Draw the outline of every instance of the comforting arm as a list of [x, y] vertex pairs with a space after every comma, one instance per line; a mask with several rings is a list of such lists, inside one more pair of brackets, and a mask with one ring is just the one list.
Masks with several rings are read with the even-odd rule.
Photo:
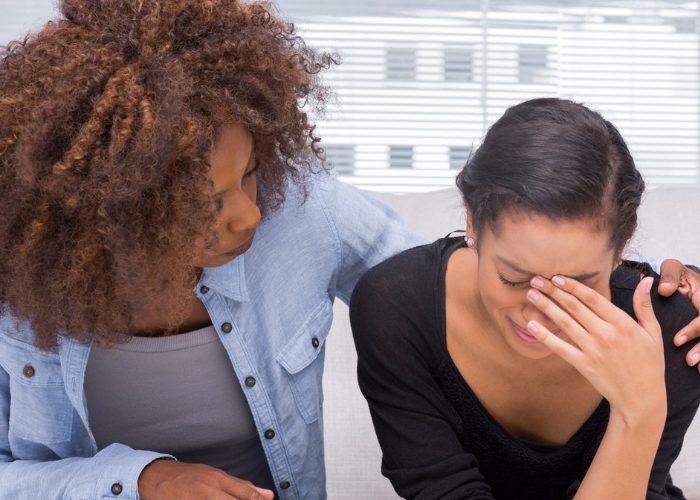
[[338, 271], [336, 280], [337, 296], [347, 303], [358, 280], [371, 267], [404, 250], [428, 242], [424, 238], [408, 231], [397, 213], [391, 208], [354, 187], [331, 178], [320, 186], [325, 212], [337, 242], [338, 254]]
[[[655, 271], [661, 275], [661, 283], [659, 287], [659, 294], [668, 297], [677, 291], [691, 301], [696, 310], [700, 313], [700, 272], [696, 266], [690, 265], [686, 266], [678, 260], [672, 259], [666, 259], [659, 265], [660, 259], [656, 258], [650, 262]], [[693, 340], [700, 338], [700, 317], [696, 317], [676, 333], [675, 340], [675, 345], [680, 347]], [[685, 360], [689, 366], [696, 366], [700, 372], [700, 342], [694, 342], [692, 348], [687, 352]]]

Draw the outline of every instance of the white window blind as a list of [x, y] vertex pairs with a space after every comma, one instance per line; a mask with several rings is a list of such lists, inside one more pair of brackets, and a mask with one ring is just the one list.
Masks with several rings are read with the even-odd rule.
[[649, 185], [700, 183], [698, 74], [700, 63], [698, 28], [698, 1], [616, 1], [392, 0], [279, 0], [281, 15], [295, 23], [310, 46], [339, 53], [344, 63], [325, 75], [337, 98], [319, 121], [319, 131], [331, 163], [337, 165], [341, 178], [364, 188], [398, 192], [423, 191], [453, 184], [455, 174], [483, 136], [486, 129], [509, 106], [533, 97], [556, 96], [573, 99], [598, 110], [619, 127]]
[[[311, 46], [339, 53], [344, 63], [325, 75], [338, 97], [319, 121], [319, 130], [330, 161], [343, 179], [366, 188], [399, 192], [428, 190], [453, 184], [454, 176], [483, 135], [486, 127], [498, 118], [508, 106], [532, 97], [557, 96], [574, 99], [602, 112], [621, 129], [649, 185], [700, 183], [700, 107], [698, 77], [700, 65], [697, 1], [604, 1], [544, 0], [538, 1], [460, 0], [278, 0], [281, 15], [294, 22]], [[55, 14], [55, 0], [4, 0], [0, 28], [2, 44], [36, 29]]]

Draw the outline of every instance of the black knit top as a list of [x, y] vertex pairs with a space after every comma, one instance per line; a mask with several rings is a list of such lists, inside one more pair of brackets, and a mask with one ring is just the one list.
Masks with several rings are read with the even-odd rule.
[[[351, 319], [358, 355], [358, 376], [361, 389], [368, 402], [383, 454], [382, 471], [402, 497], [414, 499], [467, 499], [538, 500], [573, 498], [605, 433], [610, 405], [604, 400], [568, 442], [561, 446], [540, 445], [513, 437], [487, 412], [453, 363], [446, 346], [445, 311], [445, 274], [449, 255], [464, 244], [462, 238], [446, 238], [405, 252], [371, 269], [357, 285], [351, 301]], [[683, 358], [691, 345], [678, 348], [673, 345], [672, 336], [697, 315], [689, 300], [677, 294], [667, 299], [657, 295], [658, 275], [651, 292], [654, 308], [662, 328], [665, 348], [668, 419], [653, 468], [647, 499], [682, 499], [684, 494], [670, 482], [669, 469], [681, 449], [684, 434], [700, 403], [700, 378], [696, 370], [687, 366]], [[653, 274], [648, 266], [627, 262], [611, 276], [612, 302], [633, 317], [632, 295], [642, 273]]]

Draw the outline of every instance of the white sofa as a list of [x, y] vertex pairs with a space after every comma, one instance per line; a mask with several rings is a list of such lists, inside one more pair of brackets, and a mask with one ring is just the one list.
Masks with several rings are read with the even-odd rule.
[[[358, 388], [356, 378], [356, 357], [349, 324], [346, 306], [338, 300], [334, 308], [335, 317], [331, 334], [326, 344], [324, 421], [326, 446], [327, 490], [329, 500], [377, 500], [398, 498], [388, 481], [380, 473], [381, 453], [375, 436], [366, 404]], [[700, 265], [700, 188], [688, 187], [649, 189], [640, 210], [640, 223], [638, 232], [629, 248], [628, 256], [670, 256]], [[464, 211], [456, 188], [420, 194], [401, 195], [371, 194], [389, 204], [400, 213], [409, 228], [432, 239], [443, 236], [453, 230], [464, 228]], [[687, 435], [683, 449], [672, 471], [674, 482], [681, 487], [689, 500], [700, 500], [700, 417], [696, 417]]]

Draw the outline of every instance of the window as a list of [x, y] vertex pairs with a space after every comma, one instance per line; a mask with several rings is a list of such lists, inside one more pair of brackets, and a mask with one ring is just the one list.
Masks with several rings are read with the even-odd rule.
[[454, 170], [460, 170], [463, 168], [471, 153], [471, 147], [454, 146], [449, 148], [449, 160], [450, 168]]
[[[649, 2], [594, 0], [433, 0], [342, 1], [338, 0], [275, 0], [282, 15], [295, 24], [310, 47], [338, 52], [344, 62], [323, 75], [338, 98], [330, 102], [327, 113], [315, 120], [330, 161], [347, 181], [368, 189], [405, 192], [453, 186], [455, 168], [461, 167], [469, 146], [477, 147], [486, 130], [509, 106], [533, 97], [559, 96], [587, 104], [613, 121], [623, 134], [648, 185], [700, 184], [700, 35], [697, 28], [700, 17], [700, 0], [657, 0]], [[55, 0], [5, 0], [0, 26], [1, 43], [21, 37], [28, 29], [37, 29], [55, 14]]]
[[405, 169], [413, 167], [413, 146], [393, 145], [389, 147], [389, 167], [394, 168]]
[[548, 50], [546, 46], [538, 45], [520, 45], [518, 48], [518, 82], [524, 84], [543, 84], [547, 83], [548, 73]]
[[393, 47], [386, 50], [386, 78], [390, 81], [410, 81], [415, 80], [416, 72], [416, 50], [409, 48], [405, 48]]
[[446, 49], [444, 55], [444, 80], [450, 82], [471, 82], [474, 78], [473, 66], [474, 62], [473, 47], [455, 47]]
[[[648, 185], [700, 183], [700, 35], [697, 29], [700, 1], [662, 0], [644, 3], [589, 0], [521, 0], [437, 0], [427, 3], [423, 0], [346, 1], [336, 0], [278, 0], [281, 12], [297, 24], [309, 46], [338, 51], [345, 63], [329, 71], [325, 79], [339, 98], [319, 122], [319, 135], [329, 143], [356, 143], [356, 169], [344, 179], [364, 188], [405, 193], [454, 185], [454, 169], [462, 166], [469, 146], [477, 147], [486, 130], [510, 106], [534, 97], [557, 96], [582, 102], [605, 115], [620, 128]], [[392, 145], [388, 160], [384, 145]], [[405, 148], [413, 145], [412, 160]]]
[[339, 175], [350, 175], [354, 172], [355, 157], [355, 146], [344, 144], [328, 144], [322, 143], [322, 146], [325, 150], [328, 163]]

